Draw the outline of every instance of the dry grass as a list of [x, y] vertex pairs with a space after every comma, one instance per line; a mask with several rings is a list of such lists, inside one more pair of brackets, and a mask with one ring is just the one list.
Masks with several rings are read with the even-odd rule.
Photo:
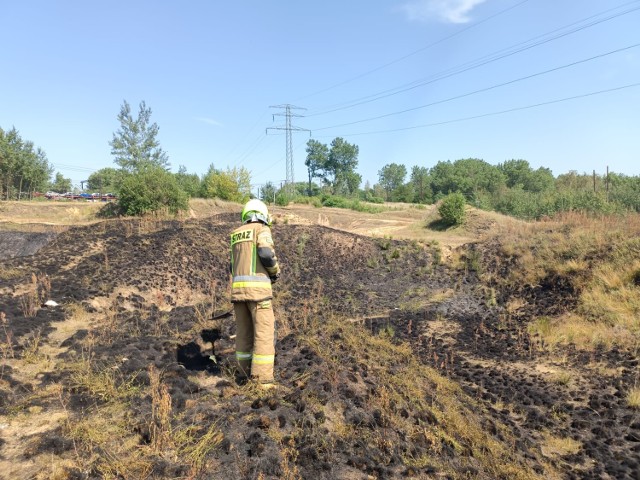
[[541, 445], [541, 450], [544, 456], [552, 458], [565, 456], [578, 453], [582, 447], [582, 443], [569, 437], [564, 438], [555, 436], [550, 433], [544, 433]]
[[189, 201], [190, 215], [199, 218], [206, 218], [220, 213], [235, 212], [240, 213], [242, 209], [242, 205], [234, 202], [230, 202], [218, 199], [204, 199], [194, 198]]
[[51, 284], [49, 278], [46, 274], [37, 274], [32, 273], [31, 278], [31, 282], [24, 288], [25, 292], [19, 298], [19, 303], [21, 311], [26, 319], [35, 317], [42, 304], [49, 298], [51, 288]]
[[75, 225], [92, 223], [97, 220], [96, 215], [104, 204], [78, 201], [59, 200], [61, 201], [15, 201], [3, 202], [4, 207], [0, 213], [0, 222], [11, 222], [17, 224], [40, 224]]
[[455, 291], [451, 289], [441, 289], [432, 291], [422, 285], [414, 288], [409, 289], [402, 294], [399, 301], [399, 308], [405, 311], [412, 312], [418, 312], [432, 306], [435, 306], [446, 301], [455, 295]]
[[640, 409], [640, 387], [632, 387], [634, 388], [630, 389], [627, 395], [627, 404], [628, 404], [630, 408], [636, 409]]
[[[71, 390], [81, 391], [100, 401], [92, 407], [69, 416], [63, 428], [63, 435], [73, 441], [75, 457], [71, 463], [55, 464], [55, 471], [59, 478], [67, 478], [62, 474], [76, 468], [82, 471], [92, 470], [99, 472], [102, 478], [149, 478], [159, 457], [185, 465], [189, 473], [186, 478], [199, 478], [208, 467], [212, 451], [218, 448], [224, 437], [216, 423], [204, 425], [183, 422], [182, 418], [174, 413], [168, 387], [163, 378], [163, 373], [150, 364], [148, 371], [150, 383], [148, 387], [142, 387], [135, 382], [135, 377], [122, 376], [115, 367], [103, 366], [99, 368], [86, 360], [71, 365]], [[151, 399], [151, 410], [148, 419], [149, 443], [141, 443], [137, 425], [131, 423], [131, 401], [146, 397]], [[63, 408], [67, 410], [67, 398], [61, 393], [60, 398]], [[53, 477], [54, 468], [53, 464], [50, 471]]]
[[153, 462], [140, 447], [138, 436], [133, 433], [126, 417], [127, 405], [119, 402], [113, 402], [101, 407], [95, 407], [69, 419], [63, 427], [63, 434], [72, 441], [76, 455], [74, 465], [66, 465], [64, 469], [73, 468], [83, 470], [94, 469], [99, 472], [103, 478], [147, 478], [153, 467]]
[[515, 224], [511, 222], [497, 225], [497, 238], [500, 246], [496, 262], [511, 261], [515, 267], [509, 268], [506, 278], [490, 274], [484, 275], [485, 281], [504, 286], [538, 285], [545, 278], [565, 278], [578, 294], [578, 307], [557, 317], [539, 319], [532, 325], [532, 331], [540, 334], [547, 345], [574, 343], [580, 348], [592, 349], [597, 346], [619, 345], [636, 349], [640, 344], [640, 215], [600, 217], [594, 218], [574, 213], [565, 215], [553, 221]]
[[[493, 478], [531, 479], [538, 476], [514, 458], [509, 442], [514, 440], [506, 427], [499, 427], [506, 439], [503, 443], [485, 431], [481, 424], [482, 406], [464, 394], [458, 385], [419, 361], [408, 344], [397, 342], [385, 335], [373, 335], [356, 323], [348, 322], [338, 318], [327, 318], [326, 313], [323, 320], [310, 328], [309, 334], [302, 336], [302, 342], [308, 345], [325, 360], [328, 380], [335, 383], [339, 381], [339, 372], [345, 369], [343, 358], [349, 352], [354, 352], [358, 358], [371, 358], [376, 360], [368, 363], [368, 378], [376, 383], [377, 387], [368, 400], [367, 410], [372, 411], [378, 410], [394, 430], [403, 431], [409, 437], [431, 445], [431, 453], [425, 456], [402, 458], [407, 465], [418, 468], [434, 464], [434, 455], [447, 446], [452, 449], [463, 458], [469, 454], [481, 465], [484, 472]], [[373, 431], [355, 426], [346, 427], [339, 421], [333, 421], [332, 433], [339, 437], [355, 438], [365, 436], [364, 440], [383, 446], [389, 441], [382, 430]], [[425, 418], [431, 418], [432, 422], [418, 422], [401, 414], [403, 409], [422, 412]], [[339, 335], [347, 353], [337, 353], [333, 342], [323, 341], [333, 335]], [[455, 475], [455, 468], [451, 465], [439, 465], [440, 469]]]
[[115, 402], [125, 402], [129, 400], [139, 393], [140, 389], [136, 382], [136, 375], [125, 376], [120, 373], [117, 365], [94, 365], [89, 359], [83, 359], [75, 363], [67, 364], [67, 369], [71, 371], [70, 384], [71, 382], [71, 388], [85, 392], [93, 397], [97, 398], [106, 403]]
[[615, 345], [622, 345], [635, 346], [637, 340], [626, 329], [613, 327], [607, 323], [590, 321], [578, 315], [572, 313], [568, 313], [555, 318], [543, 317], [536, 320], [529, 327], [530, 333], [538, 333], [547, 347], [555, 347], [561, 345], [573, 344], [583, 349], [592, 350], [599, 347], [610, 348]]
[[162, 382], [161, 375], [155, 367], [150, 366], [148, 370], [150, 381], [150, 385], [152, 404], [152, 416], [150, 428], [151, 434], [151, 445], [156, 451], [160, 451], [167, 447], [172, 445], [173, 439], [171, 422], [172, 412], [172, 402], [167, 385]]
[[15, 357], [14, 350], [14, 339], [13, 334], [11, 330], [7, 328], [8, 321], [5, 313], [0, 310], [0, 325], [2, 325], [2, 335], [0, 339], [0, 350], [3, 362], [2, 363], [2, 367], [0, 369], [0, 379], [3, 377], [6, 364], [8, 359]]
[[18, 278], [23, 275], [23, 271], [21, 269], [17, 268], [6, 267], [1, 270], [0, 271], [0, 280], [12, 280]]
[[571, 372], [567, 371], [559, 371], [551, 374], [551, 380], [555, 383], [561, 385], [566, 386], [570, 384], [574, 378], [574, 376]]

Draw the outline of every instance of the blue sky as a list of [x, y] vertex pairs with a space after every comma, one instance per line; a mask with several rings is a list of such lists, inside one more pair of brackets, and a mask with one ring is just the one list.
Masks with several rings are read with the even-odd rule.
[[[430, 167], [441, 161], [472, 157], [496, 164], [512, 158], [527, 159], [533, 167], [546, 166], [557, 175], [572, 170], [604, 173], [606, 167], [621, 173], [640, 176], [640, 85], [640, 63], [640, 4], [638, 0], [434, 0], [214, 1], [17, 1], [0, 0], [3, 23], [0, 36], [3, 51], [0, 74], [0, 128], [16, 127], [24, 137], [45, 150], [51, 164], [77, 184], [95, 170], [113, 165], [108, 143], [119, 126], [117, 115], [124, 99], [135, 109], [142, 100], [153, 110], [152, 119], [160, 126], [159, 139], [175, 171], [183, 164], [189, 172], [204, 173], [212, 162], [218, 168], [244, 166], [252, 172], [252, 184], [286, 179], [285, 136], [267, 128], [285, 124], [272, 105], [290, 104], [304, 108], [292, 124], [311, 131], [310, 137], [328, 144], [339, 135], [360, 148], [358, 173], [373, 185], [382, 166], [391, 162]], [[296, 131], [293, 136], [295, 180], [306, 180], [305, 146], [310, 134]]]

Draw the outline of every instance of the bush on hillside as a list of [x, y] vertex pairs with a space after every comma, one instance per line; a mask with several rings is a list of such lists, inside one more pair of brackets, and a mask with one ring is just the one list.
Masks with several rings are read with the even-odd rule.
[[465, 211], [466, 199], [462, 193], [457, 192], [449, 194], [443, 198], [438, 208], [438, 212], [445, 224], [453, 226], [462, 224], [465, 219]]
[[165, 209], [174, 215], [179, 211], [188, 209], [188, 196], [179, 186], [176, 177], [161, 167], [144, 169], [135, 173], [126, 174], [118, 188], [118, 204], [123, 214], [134, 216]]
[[310, 205], [316, 207], [322, 207], [322, 202], [320, 196], [311, 196], [297, 195], [292, 198], [291, 202], [296, 204], [303, 205]]
[[385, 210], [383, 207], [380, 207], [366, 204], [361, 202], [357, 199], [348, 198], [334, 195], [322, 195], [322, 206], [349, 209], [356, 211], [370, 213], [379, 213]]

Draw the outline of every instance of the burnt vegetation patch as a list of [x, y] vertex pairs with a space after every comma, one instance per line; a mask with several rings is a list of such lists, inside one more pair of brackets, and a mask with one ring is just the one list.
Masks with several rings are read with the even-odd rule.
[[[2, 470], [11, 477], [68, 478], [505, 478], [632, 478], [640, 463], [640, 423], [627, 395], [637, 381], [637, 359], [629, 348], [586, 350], [571, 345], [560, 358], [529, 325], [537, 318], [579, 309], [581, 285], [562, 272], [539, 276], [547, 281], [517, 284], [501, 281], [519, 267], [519, 252], [503, 256], [498, 243], [479, 244], [447, 265], [437, 244], [364, 237], [318, 226], [276, 224], [272, 229], [284, 275], [274, 287], [277, 324], [276, 373], [279, 388], [269, 392], [252, 383], [238, 384], [235, 377], [234, 322], [228, 297], [228, 235], [235, 226], [237, 215], [220, 215], [209, 219], [172, 222], [114, 220], [62, 232], [32, 256], [2, 260], [0, 279], [3, 366], [0, 375], [0, 397]], [[36, 298], [34, 315], [30, 317], [24, 295]], [[48, 298], [60, 303], [54, 307], [42, 306]]]

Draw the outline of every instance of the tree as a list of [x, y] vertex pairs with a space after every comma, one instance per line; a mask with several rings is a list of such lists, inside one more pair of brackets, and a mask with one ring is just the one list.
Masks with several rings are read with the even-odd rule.
[[324, 184], [330, 187], [333, 194], [339, 195], [346, 194], [355, 195], [358, 191], [363, 177], [354, 171], [358, 164], [358, 156], [359, 150], [358, 146], [350, 144], [338, 136], [332, 142], [330, 148], [315, 140], [310, 140], [307, 144], [307, 157], [305, 161], [309, 174], [309, 186], [311, 190], [311, 179], [314, 177], [322, 179]]
[[580, 174], [575, 170], [570, 170], [568, 173], [559, 175], [555, 182], [556, 187], [561, 190], [588, 190], [592, 189], [592, 176], [585, 173]]
[[418, 203], [426, 203], [432, 201], [432, 191], [430, 183], [430, 178], [428, 170], [426, 167], [413, 166], [411, 171], [410, 182], [412, 183], [414, 191], [414, 201]]
[[399, 185], [394, 191], [394, 199], [393, 201], [409, 203], [413, 203], [415, 198], [415, 192], [413, 184], [410, 182]]
[[272, 182], [267, 182], [260, 190], [260, 199], [266, 203], [270, 204], [274, 203], [277, 190], [275, 186]]
[[316, 140], [311, 139], [307, 142], [306, 153], [307, 151], [307, 156], [305, 160], [305, 164], [308, 170], [308, 183], [309, 181], [308, 195], [311, 196], [312, 184], [312, 179], [317, 178], [326, 179], [325, 170], [329, 154], [329, 150], [326, 144], [323, 144]]
[[498, 192], [505, 184], [505, 177], [498, 168], [482, 160], [470, 158], [468, 159], [461, 159], [454, 162], [439, 162], [430, 170], [432, 186], [435, 194], [440, 197], [457, 191], [462, 193], [469, 199], [476, 199], [479, 193], [485, 192], [492, 193]]
[[166, 208], [169, 212], [174, 213], [188, 208], [188, 196], [179, 185], [176, 177], [168, 171], [168, 156], [160, 147], [157, 137], [159, 129], [156, 123], [150, 123], [151, 109], [147, 107], [144, 101], [140, 103], [138, 116], [134, 119], [129, 105], [125, 100], [118, 116], [120, 127], [114, 134], [110, 143], [116, 163], [121, 168], [116, 177], [116, 188], [119, 198], [118, 203], [123, 212], [128, 215], [140, 215]]
[[243, 167], [230, 169], [229, 167], [225, 172], [215, 169], [213, 165], [210, 165], [209, 170], [202, 180], [203, 197], [208, 198], [216, 198], [243, 203], [247, 201], [250, 197], [251, 192], [250, 179], [250, 173]]
[[53, 169], [53, 168], [48, 162], [45, 152], [39, 148], [36, 148], [35, 156], [30, 164], [26, 178], [28, 181], [28, 186], [31, 194], [37, 191], [42, 192], [46, 190], [48, 186]]
[[91, 174], [88, 179], [87, 189], [102, 193], [106, 193], [115, 191], [121, 173], [116, 168], [107, 167], [108, 168], [103, 168]]
[[640, 177], [632, 177], [620, 174], [612, 173], [609, 176], [609, 198], [619, 204], [633, 211], [640, 212]]
[[538, 193], [543, 192], [554, 188], [555, 179], [550, 169], [545, 167], [541, 167], [536, 170], [532, 172], [527, 182], [523, 188], [527, 191]]
[[406, 167], [400, 164], [392, 163], [384, 166], [378, 173], [380, 185], [384, 188], [386, 195], [386, 201], [396, 201], [398, 196], [393, 194], [403, 185], [407, 172]]
[[361, 176], [355, 172], [358, 162], [359, 146], [350, 144], [339, 136], [332, 141], [327, 160], [325, 170], [328, 176], [332, 177], [333, 194], [352, 194], [357, 193], [361, 180]]
[[507, 187], [512, 188], [518, 185], [524, 187], [527, 182], [532, 170], [529, 164], [526, 160], [517, 159], [513, 159], [504, 162], [498, 165], [498, 169], [505, 175]]
[[498, 169], [504, 174], [506, 181], [506, 187], [513, 188], [520, 186], [524, 191], [535, 192], [541, 192], [553, 187], [554, 182], [554, 178], [551, 172], [548, 168], [540, 168], [534, 171], [526, 160], [518, 160], [512, 159], [498, 165]]
[[55, 178], [50, 187], [51, 191], [59, 193], [65, 193], [71, 191], [72, 187], [72, 183], [71, 179], [65, 177], [59, 172], [57, 172]]
[[158, 167], [167, 169], [169, 165], [167, 155], [160, 147], [157, 135], [160, 127], [155, 123], [150, 123], [151, 109], [147, 107], [144, 101], [140, 102], [138, 117], [134, 119], [131, 113], [131, 109], [128, 103], [124, 101], [118, 116], [120, 127], [109, 143], [112, 149], [111, 153], [115, 158], [115, 163], [120, 166], [123, 171], [130, 172], [137, 172], [149, 167]]
[[186, 167], [181, 165], [178, 171], [175, 175], [178, 184], [183, 191], [191, 198], [197, 197], [201, 190], [201, 181], [199, 176], [195, 173], [191, 174], [187, 173]]
[[15, 127], [6, 132], [0, 127], [0, 198], [8, 200], [12, 198], [20, 199], [26, 194], [31, 197], [35, 191], [42, 191], [47, 188], [53, 168], [49, 165], [45, 152], [41, 149], [35, 147], [33, 142], [23, 140]]

